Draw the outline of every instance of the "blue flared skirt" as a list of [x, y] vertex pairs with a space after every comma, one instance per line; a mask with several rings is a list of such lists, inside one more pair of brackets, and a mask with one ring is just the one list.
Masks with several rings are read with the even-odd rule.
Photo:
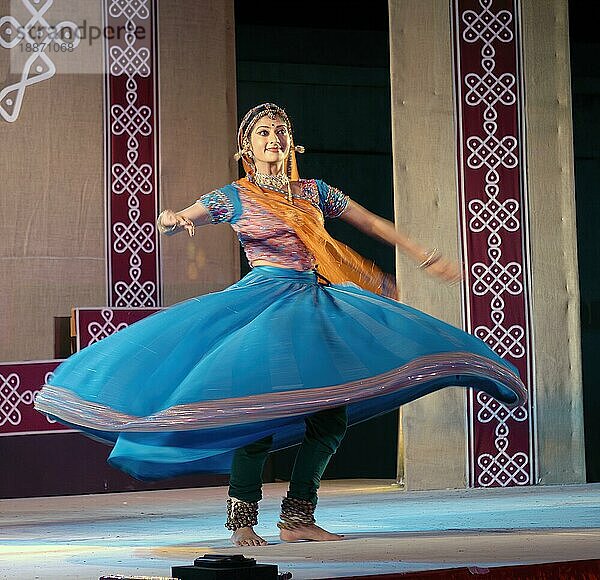
[[447, 386], [476, 387], [511, 407], [523, 403], [527, 394], [515, 367], [495, 354], [485, 343], [461, 330], [406, 305], [372, 293], [351, 284], [322, 284], [313, 270], [304, 272], [269, 266], [258, 266], [237, 283], [221, 291], [184, 301], [144, 319], [76, 353], [60, 365], [36, 398], [36, 409], [113, 446], [108, 462], [137, 478], [151, 480], [191, 473], [229, 471], [234, 449], [272, 434], [276, 450], [302, 441], [305, 417], [321, 409], [347, 405], [350, 424], [360, 422]]

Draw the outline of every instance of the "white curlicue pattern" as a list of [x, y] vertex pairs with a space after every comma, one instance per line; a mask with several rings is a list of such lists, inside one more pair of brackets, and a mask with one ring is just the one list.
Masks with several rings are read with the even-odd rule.
[[[28, 389], [20, 391], [21, 383], [21, 378], [18, 373], [13, 372], [5, 376], [0, 372], [0, 428], [6, 425], [18, 426], [22, 423], [23, 417], [21, 410], [22, 405], [32, 406], [39, 391]], [[48, 382], [52, 377], [52, 373], [50, 372], [45, 375], [44, 382]], [[56, 422], [46, 416], [46, 420], [50, 423]]]
[[56, 46], [59, 50], [68, 46], [73, 49], [79, 45], [81, 39], [79, 29], [75, 23], [70, 21], [64, 21], [52, 26], [46, 19], [45, 15], [53, 5], [54, 0], [47, 0], [42, 3], [38, 0], [21, 0], [21, 4], [31, 16], [26, 22], [20, 22], [13, 16], [0, 16], [0, 47], [10, 50], [15, 49], [23, 50], [25, 46], [31, 48], [31, 55], [26, 59], [18, 81], [8, 84], [0, 90], [0, 115], [6, 122], [15, 122], [18, 118], [22, 108], [25, 94], [27, 88], [51, 78], [56, 74], [56, 66], [48, 54], [50, 46]]
[[483, 424], [496, 420], [495, 437], [496, 454], [482, 453], [477, 458], [478, 464], [482, 471], [477, 482], [483, 487], [488, 487], [493, 485], [506, 486], [510, 482], [514, 482], [520, 485], [526, 485], [529, 481], [528, 465], [530, 460], [525, 452], [518, 452], [511, 455], [507, 451], [509, 443], [509, 428], [506, 422], [508, 418], [521, 422], [527, 421], [528, 415], [527, 410], [523, 405], [510, 410], [504, 405], [496, 400], [480, 392], [477, 397], [481, 406], [476, 419]]
[[19, 407], [22, 405], [29, 405], [33, 404], [34, 398], [34, 393], [30, 390], [25, 390], [19, 393], [20, 379], [19, 375], [14, 372], [7, 376], [0, 374], [0, 428], [6, 424], [17, 426], [22, 422], [22, 415]]
[[108, 73], [113, 76], [126, 75], [126, 88], [125, 103], [110, 103], [110, 136], [127, 136], [127, 164], [117, 162], [111, 163], [111, 195], [127, 195], [128, 221], [117, 221], [111, 224], [113, 236], [111, 249], [117, 254], [129, 253], [129, 280], [112, 280], [113, 272], [108, 272], [115, 295], [111, 307], [155, 307], [158, 303], [157, 293], [158, 281], [142, 281], [142, 267], [145, 253], [155, 259], [156, 247], [156, 231], [154, 222], [140, 222], [140, 196], [155, 195], [153, 166], [148, 163], [139, 163], [140, 140], [151, 136], [153, 131], [151, 107], [138, 103], [138, 77], [146, 78], [152, 75], [150, 49], [140, 46], [135, 30], [141, 20], [147, 20], [151, 17], [150, 0], [109, 0], [108, 13], [113, 18], [126, 18], [125, 46], [111, 45], [107, 53]]
[[[518, 232], [522, 225], [519, 220], [520, 200], [513, 197], [500, 201], [500, 168], [513, 169], [519, 165], [519, 136], [503, 134], [498, 125], [498, 109], [517, 105], [517, 76], [511, 73], [496, 74], [496, 43], [513, 43], [515, 39], [511, 27], [514, 15], [508, 10], [493, 10], [493, 0], [479, 0], [480, 11], [464, 10], [460, 15], [463, 25], [462, 40], [467, 43], [481, 43], [480, 58], [482, 74], [468, 73], [460, 81], [465, 86], [463, 97], [465, 106], [481, 108], [482, 112], [482, 135], [464, 135], [468, 169], [485, 171], [484, 198], [468, 201], [468, 230], [475, 233], [487, 232], [488, 262], [475, 262], [470, 265], [473, 283], [470, 290], [477, 296], [490, 296], [490, 324], [478, 324], [473, 333], [501, 356], [509, 356], [519, 359], [526, 355], [526, 330], [521, 324], [505, 325], [505, 297], [523, 295], [523, 264], [503, 259], [502, 247], [504, 232]], [[481, 423], [497, 422], [494, 443], [496, 454], [481, 453], [474, 458], [480, 470], [475, 483], [481, 487], [531, 484], [530, 460], [527, 454], [520, 451], [512, 454], [508, 451], [510, 430], [507, 420], [528, 421], [528, 408], [524, 406], [509, 412], [506, 407], [480, 391], [475, 398], [482, 407], [475, 420]]]
[[[496, 308], [492, 308], [492, 320], [495, 324], [486, 335], [488, 345], [496, 351], [511, 331], [502, 327], [499, 316], [494, 315], [505, 291], [513, 294], [522, 292], [521, 275], [521, 265], [514, 262], [501, 265], [501, 231], [508, 225], [508, 231], [516, 231], [520, 227], [516, 216], [519, 209], [519, 200], [513, 198], [501, 203], [497, 199], [500, 192], [498, 167], [515, 168], [518, 164], [518, 159], [514, 152], [518, 145], [517, 137], [511, 135], [498, 136], [497, 113], [496, 107], [500, 104], [511, 105], [517, 101], [513, 90], [516, 80], [514, 75], [506, 73], [498, 77], [493, 74], [495, 66], [494, 41], [511, 42], [514, 36], [508, 27], [513, 15], [505, 9], [496, 13], [491, 12], [492, 0], [479, 0], [484, 12], [479, 13], [469, 10], [463, 12], [462, 19], [466, 26], [462, 38], [467, 42], [483, 41], [481, 52], [481, 66], [487, 73], [474, 84], [472, 79], [478, 75], [465, 75], [466, 86], [473, 85], [464, 100], [470, 106], [484, 106], [482, 126], [486, 137], [471, 136], [466, 138], [466, 146], [471, 153], [467, 160], [467, 165], [474, 170], [485, 168], [485, 200], [471, 200], [469, 207], [472, 217], [469, 224], [477, 232], [485, 230], [489, 232], [488, 243], [491, 265], [476, 262], [471, 267], [475, 280], [472, 291], [479, 296], [489, 292], [496, 303]], [[486, 87], [478, 90], [472, 87]]]
[[127, 327], [128, 323], [122, 322], [116, 325], [113, 321], [114, 312], [109, 308], [103, 308], [101, 314], [103, 319], [103, 323], [96, 321], [89, 323], [87, 329], [90, 336], [89, 345], [99, 341]]

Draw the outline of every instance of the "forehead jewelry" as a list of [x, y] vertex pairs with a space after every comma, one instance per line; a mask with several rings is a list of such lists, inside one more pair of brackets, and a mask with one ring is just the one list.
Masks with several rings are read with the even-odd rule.
[[281, 117], [285, 124], [289, 132], [291, 132], [291, 125], [288, 116], [284, 109], [272, 103], [266, 103], [253, 108], [246, 114], [242, 120], [238, 134], [238, 140], [242, 142], [249, 134], [252, 129], [260, 118], [266, 117], [274, 121], [277, 116]]

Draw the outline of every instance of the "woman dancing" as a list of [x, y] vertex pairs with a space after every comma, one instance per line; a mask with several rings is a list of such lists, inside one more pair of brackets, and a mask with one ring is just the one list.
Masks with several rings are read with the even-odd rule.
[[295, 154], [304, 150], [294, 144], [290, 120], [282, 108], [267, 102], [250, 110], [239, 125], [237, 158], [242, 160], [247, 177], [201, 196], [196, 203], [181, 211], [163, 210], [157, 221], [160, 232], [169, 236], [185, 230], [192, 237], [197, 226], [227, 222], [236, 231], [252, 269], [242, 280], [222, 291], [191, 299], [166, 309], [78, 352], [63, 363], [35, 400], [37, 409], [113, 446], [108, 462], [140, 479], [156, 479], [195, 472], [230, 472], [226, 527], [233, 532], [232, 541], [239, 546], [265, 545], [266, 541], [255, 533], [265, 460], [269, 451], [301, 442], [278, 524], [282, 541], [341, 539], [316, 525], [314, 515], [321, 476], [345, 434], [347, 425], [362, 421], [446, 386], [473, 386], [509, 405], [523, 404], [526, 392], [514, 367], [500, 358], [476, 337], [398, 302], [394, 279], [325, 232], [324, 218], [341, 218], [371, 236], [402, 249], [422, 269], [450, 284], [461, 279], [458, 267], [435, 250], [425, 250], [396, 230], [392, 223], [368, 211], [339, 190], [317, 179], [299, 179]]

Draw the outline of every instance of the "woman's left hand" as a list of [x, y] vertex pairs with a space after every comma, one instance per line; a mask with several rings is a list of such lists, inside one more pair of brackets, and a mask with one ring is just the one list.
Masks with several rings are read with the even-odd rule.
[[428, 266], [423, 269], [429, 274], [437, 277], [452, 285], [460, 282], [463, 278], [459, 265], [454, 262], [441, 257], [440, 258]]

